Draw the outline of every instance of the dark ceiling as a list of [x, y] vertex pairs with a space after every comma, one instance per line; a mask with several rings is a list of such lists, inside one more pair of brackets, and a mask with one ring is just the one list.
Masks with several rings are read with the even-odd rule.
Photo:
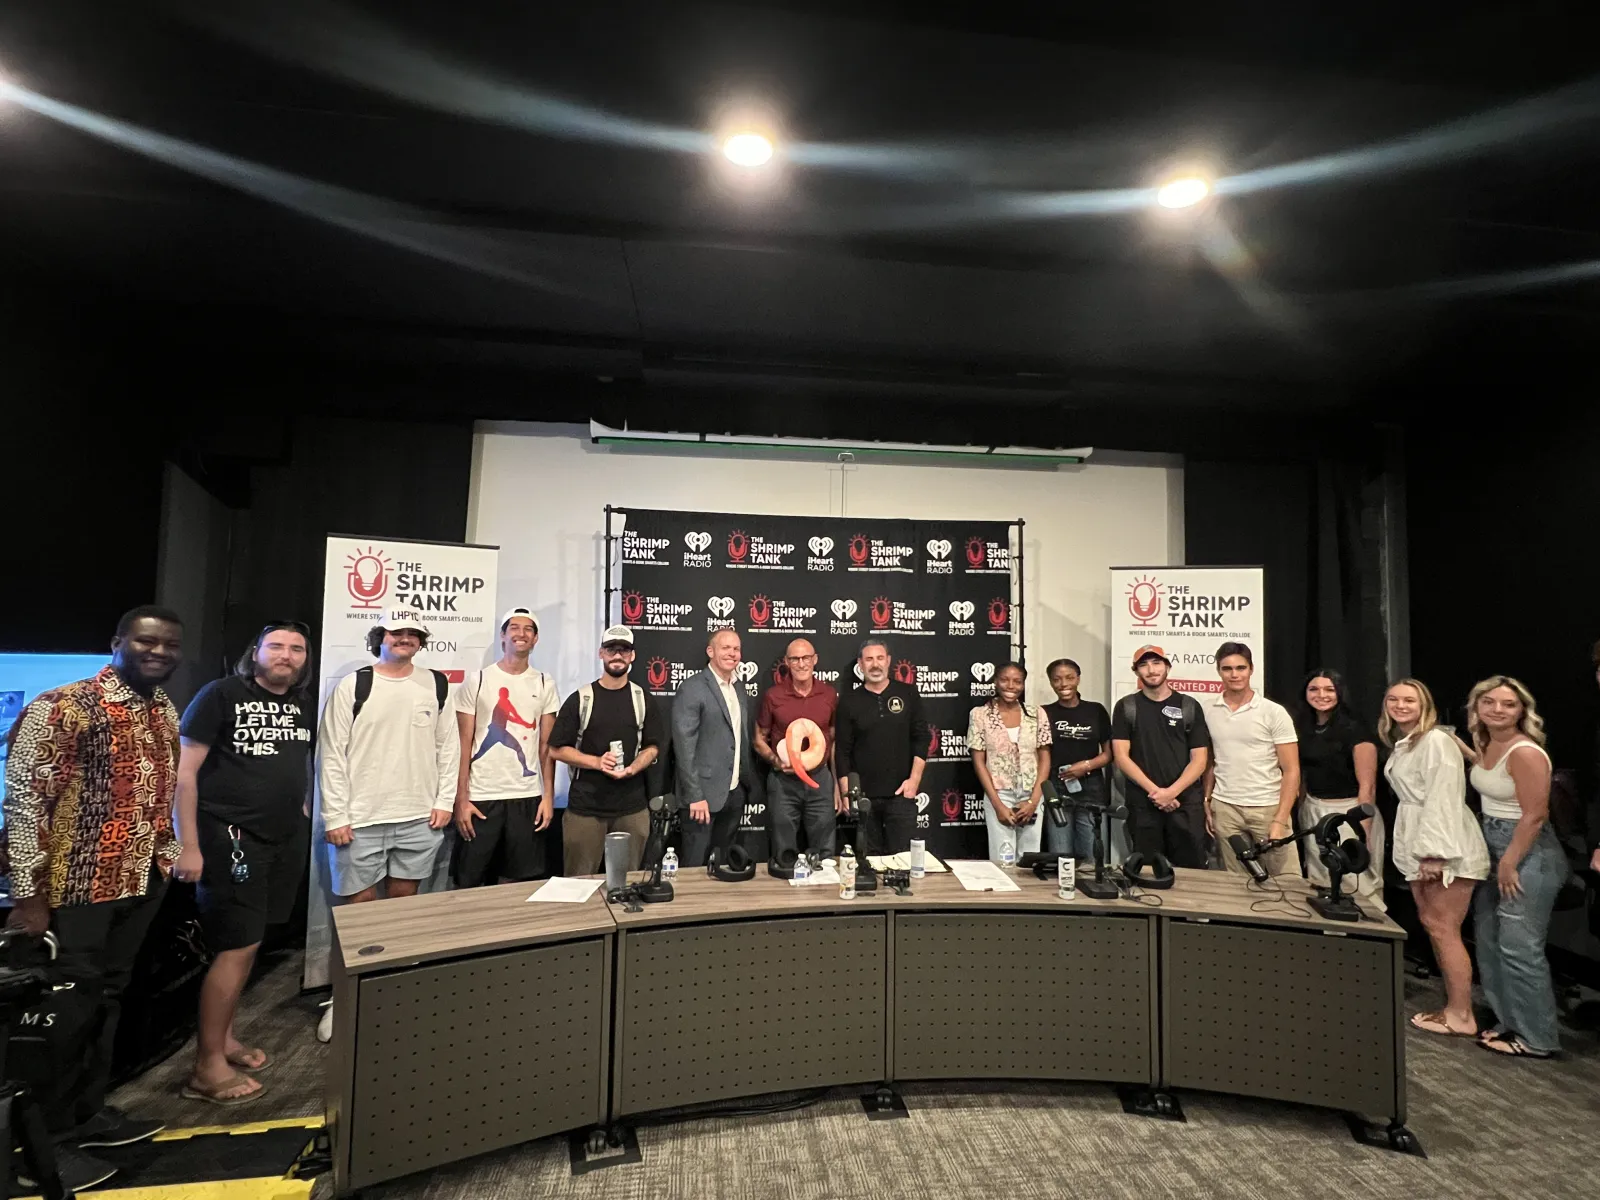
[[[1063, 411], [1216, 404], [1308, 410], [1392, 404], [1428, 380], [1478, 381], [1519, 373], [1531, 357], [1557, 362], [1593, 336], [1600, 241], [1600, 93], [1591, 46], [1563, 4], [1459, 5], [1425, 19], [1372, 5], [1103, 5], [809, 3], [348, 4], [289, 0], [267, 5], [8, 5], [0, 16], [0, 74], [29, 95], [0, 103], [0, 284], [73, 331], [185, 360], [197, 376], [302, 377], [328, 367], [415, 387], [446, 381], [457, 404], [481, 416], [630, 418], [659, 428], [735, 422], [750, 402], [833, 417], [978, 399]], [[1196, 160], [1231, 178], [1288, 166], [1279, 182], [1223, 196], [1198, 217], [1159, 221], [1148, 209], [1072, 215]], [[766, 112], [795, 153], [766, 187], [738, 186], [700, 146], [707, 131], [749, 104]], [[1525, 273], [1588, 263], [1560, 280]]]

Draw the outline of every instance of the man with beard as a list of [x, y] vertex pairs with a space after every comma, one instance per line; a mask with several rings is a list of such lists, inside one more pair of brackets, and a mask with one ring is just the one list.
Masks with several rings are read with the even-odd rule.
[[223, 1105], [243, 1104], [261, 1095], [262, 1085], [249, 1074], [269, 1065], [266, 1051], [241, 1044], [232, 1029], [235, 1012], [267, 927], [290, 919], [307, 866], [309, 822], [307, 809], [315, 725], [307, 626], [298, 622], [277, 622], [264, 626], [229, 677], [207, 684], [184, 711], [177, 797], [178, 831], [185, 844], [174, 871], [179, 879], [198, 883], [196, 897], [206, 944], [215, 956], [201, 988], [195, 1065], [182, 1095]]
[[860, 648], [858, 666], [864, 683], [839, 700], [836, 721], [835, 763], [839, 779], [838, 808], [841, 813], [849, 809], [844, 782], [851, 773], [859, 774], [862, 795], [871, 799], [870, 811], [863, 815], [858, 836], [863, 844], [854, 848], [862, 854], [892, 855], [908, 851], [916, 820], [916, 801], [925, 764], [929, 733], [918, 688], [889, 678], [890, 658], [886, 642], [869, 638]]
[[174, 611], [153, 605], [131, 609], [118, 621], [110, 665], [93, 677], [44, 692], [28, 704], [13, 731], [6, 769], [3, 841], [14, 906], [7, 925], [39, 937], [50, 929], [59, 941], [58, 972], [77, 991], [76, 1009], [93, 1009], [83, 1036], [46, 1043], [46, 1054], [60, 1057], [36, 1072], [17, 1061], [11, 1066], [35, 1091], [55, 1139], [62, 1181], [71, 1189], [91, 1188], [116, 1172], [81, 1149], [125, 1145], [152, 1137], [165, 1127], [159, 1122], [136, 1120], [105, 1103], [122, 997], [147, 931], [162, 902], [169, 871], [180, 850], [171, 821], [179, 758], [178, 713], [161, 687], [182, 661], [182, 622]]
[[1128, 821], [1135, 851], [1144, 856], [1162, 853], [1174, 867], [1206, 868], [1210, 863], [1203, 780], [1209, 763], [1211, 741], [1203, 713], [1194, 698], [1176, 692], [1166, 683], [1171, 663], [1159, 646], [1144, 646], [1134, 654], [1133, 665], [1141, 690], [1121, 699], [1113, 709], [1111, 735], [1114, 760], [1127, 781], [1125, 797], [1129, 813]]
[[635, 656], [633, 631], [625, 625], [613, 625], [603, 632], [599, 655], [603, 668], [600, 678], [577, 689], [562, 705], [549, 742], [555, 759], [568, 765], [570, 776], [567, 810], [563, 820], [564, 874], [571, 876], [599, 873], [603, 868], [605, 836], [612, 831], [631, 835], [629, 871], [638, 869], [649, 832], [648, 792], [645, 773], [657, 760], [665, 735], [660, 715], [647, 692], [628, 677]]

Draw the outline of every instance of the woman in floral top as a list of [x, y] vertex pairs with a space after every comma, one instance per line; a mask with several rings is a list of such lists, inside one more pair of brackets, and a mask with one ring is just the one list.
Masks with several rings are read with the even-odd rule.
[[1015, 856], [1040, 849], [1042, 825], [1038, 817], [1042, 784], [1049, 770], [1050, 727], [1037, 710], [1023, 703], [1027, 671], [1019, 663], [1011, 662], [1001, 667], [995, 676], [995, 698], [971, 711], [966, 739], [980, 783], [989, 802], [986, 817], [989, 857], [1001, 862], [1005, 845], [1009, 844]]

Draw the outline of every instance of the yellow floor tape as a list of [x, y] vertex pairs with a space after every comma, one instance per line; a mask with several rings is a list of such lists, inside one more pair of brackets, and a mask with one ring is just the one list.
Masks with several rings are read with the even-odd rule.
[[265, 1132], [271, 1130], [295, 1127], [302, 1127], [313, 1130], [322, 1128], [324, 1123], [323, 1116], [267, 1120], [240, 1124], [191, 1127], [164, 1130], [151, 1140], [158, 1142], [180, 1140], [200, 1136], [219, 1134], [232, 1134], [241, 1135]]

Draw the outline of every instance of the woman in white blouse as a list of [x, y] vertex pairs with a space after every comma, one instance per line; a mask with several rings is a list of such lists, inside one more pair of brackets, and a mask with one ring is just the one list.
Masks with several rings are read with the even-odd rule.
[[1488, 852], [1479, 826], [1466, 805], [1463, 756], [1453, 732], [1438, 726], [1436, 705], [1426, 686], [1414, 679], [1401, 679], [1388, 688], [1377, 730], [1380, 741], [1394, 750], [1384, 771], [1398, 799], [1393, 841], [1394, 864], [1410, 884], [1422, 925], [1429, 935], [1446, 987], [1445, 1008], [1413, 1016], [1412, 1025], [1425, 1032], [1450, 1036], [1475, 1037], [1478, 1031], [1471, 1003], [1472, 966], [1460, 934], [1476, 882], [1489, 877]]
[[1546, 950], [1547, 933], [1556, 898], [1569, 873], [1565, 853], [1548, 821], [1551, 763], [1543, 747], [1543, 724], [1528, 688], [1513, 678], [1497, 675], [1478, 683], [1468, 698], [1468, 728], [1479, 755], [1470, 777], [1482, 801], [1481, 827], [1491, 855], [1492, 874], [1478, 888], [1474, 903], [1475, 939], [1483, 991], [1498, 1023], [1478, 1037], [1483, 1048], [1508, 1055], [1547, 1059], [1560, 1051], [1556, 1004]]

